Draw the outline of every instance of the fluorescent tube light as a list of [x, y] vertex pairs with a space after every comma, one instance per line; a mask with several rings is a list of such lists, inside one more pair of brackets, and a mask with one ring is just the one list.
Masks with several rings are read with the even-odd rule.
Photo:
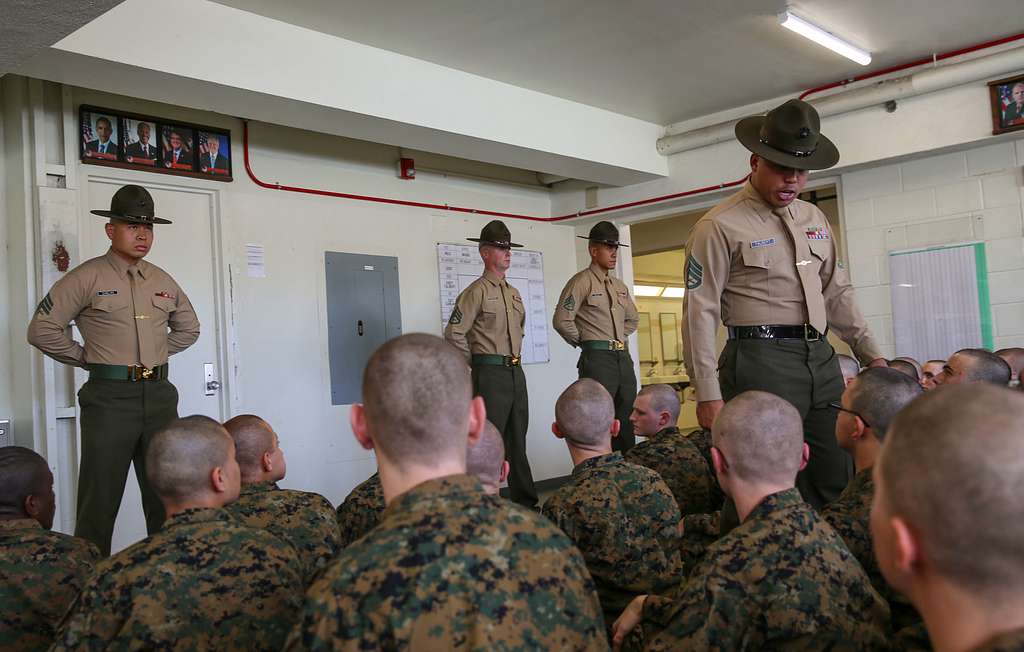
[[663, 298], [680, 298], [684, 297], [685, 292], [685, 288], [681, 287], [677, 287], [667, 286], [661, 296]]
[[782, 26], [815, 42], [863, 66], [868, 65], [871, 61], [871, 54], [866, 51], [852, 45], [829, 32], [787, 11], [783, 11], [778, 17]]
[[643, 297], [659, 297], [665, 288], [661, 286], [638, 285], [634, 285], [634, 292], [636, 296]]

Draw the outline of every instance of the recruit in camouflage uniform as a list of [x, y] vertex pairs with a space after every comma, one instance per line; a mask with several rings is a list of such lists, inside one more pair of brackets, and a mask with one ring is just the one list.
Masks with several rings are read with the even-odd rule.
[[871, 467], [858, 472], [837, 500], [824, 507], [820, 514], [839, 534], [865, 571], [875, 588], [889, 603], [891, 611], [892, 629], [897, 631], [920, 622], [922, 617], [906, 598], [892, 589], [882, 575], [874, 552], [870, 527], [870, 515], [874, 494], [874, 485]]
[[222, 509], [193, 508], [170, 517], [159, 532], [99, 563], [93, 576], [61, 626], [54, 649], [112, 649], [279, 650], [299, 610], [303, 589], [301, 566], [292, 545], [266, 532], [243, 526]]
[[668, 486], [674, 496], [682, 515], [711, 513], [722, 506], [712, 504], [712, 490], [713, 478], [704, 459], [699, 450], [686, 436], [682, 435], [677, 427], [667, 427], [629, 449], [625, 456], [626, 461], [646, 467], [657, 472]]
[[711, 546], [707, 556], [674, 597], [648, 596], [644, 604], [642, 619], [649, 650], [708, 649], [725, 650], [801, 649], [883, 650], [889, 617], [888, 608], [835, 531], [804, 502], [796, 489], [790, 489], [767, 496], [737, 528]]
[[469, 650], [608, 650], [598, 598], [580, 553], [560, 530], [537, 513], [496, 496], [486, 495], [476, 477], [456, 475], [429, 480], [396, 497], [389, 505], [379, 526], [366, 537], [342, 551], [307, 592], [301, 619], [289, 637], [286, 649], [335, 650], [395, 649], [402, 650], [464, 649]]
[[353, 489], [337, 509], [336, 517], [339, 530], [341, 548], [347, 547], [377, 526], [386, 506], [379, 474], [375, 472], [371, 477]]
[[275, 482], [260, 482], [243, 485], [238, 500], [225, 506], [226, 510], [246, 526], [264, 530], [293, 544], [304, 569], [304, 579], [308, 585], [314, 577], [340, 549], [339, 532], [334, 508], [328, 500], [319, 494], [294, 490], [280, 489]]
[[32, 518], [0, 520], [0, 645], [0, 650], [46, 650], [51, 644], [59, 622], [88, 579], [100, 557], [99, 548], [86, 540], [43, 529], [39, 522]]
[[619, 451], [584, 460], [573, 469], [571, 480], [546, 500], [541, 512], [563, 530], [577, 545], [595, 582], [608, 628], [636, 595], [667, 592], [679, 582], [682, 570], [679, 550], [680, 540], [679, 532], [680, 512], [666, 483], [651, 469], [626, 462]]

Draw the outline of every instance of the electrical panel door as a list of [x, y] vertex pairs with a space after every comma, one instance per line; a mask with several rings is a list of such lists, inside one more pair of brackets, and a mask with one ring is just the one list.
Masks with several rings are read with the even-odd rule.
[[363, 370], [371, 354], [386, 341], [401, 334], [401, 322], [397, 258], [325, 251], [326, 294], [332, 405], [344, 405], [361, 402], [361, 386]]

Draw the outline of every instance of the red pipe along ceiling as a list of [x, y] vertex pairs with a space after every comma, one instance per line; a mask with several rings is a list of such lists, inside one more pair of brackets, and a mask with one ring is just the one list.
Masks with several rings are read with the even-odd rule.
[[[354, 200], [471, 214], [491, 217], [517, 219], [540, 222], [556, 222], [658, 203], [737, 186], [745, 182], [747, 177], [700, 188], [587, 210], [581, 210], [570, 214], [546, 217], [503, 212], [475, 208], [348, 193], [265, 182], [255, 175], [251, 166], [249, 146], [249, 120], [243, 120], [243, 148], [245, 169], [251, 180], [258, 186], [269, 189]], [[813, 94], [845, 86], [849, 84], [901, 71], [1024, 39], [1024, 32], [909, 62], [808, 89], [798, 96], [801, 100]]]

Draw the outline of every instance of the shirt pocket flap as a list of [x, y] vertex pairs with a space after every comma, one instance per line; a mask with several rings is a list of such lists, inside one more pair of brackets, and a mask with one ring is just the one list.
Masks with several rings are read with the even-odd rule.
[[831, 242], [827, 240], [809, 240], [809, 247], [812, 255], [822, 261], [827, 260], [831, 252]]
[[115, 295], [109, 295], [93, 297], [91, 304], [92, 309], [103, 312], [114, 312], [128, 307], [128, 295], [118, 294]]
[[751, 267], [764, 268], [766, 269], [770, 267], [770, 258], [767, 252], [759, 248], [752, 248], [748, 245], [742, 248], [742, 258], [744, 266]]
[[171, 297], [167, 297], [156, 295], [152, 298], [152, 303], [154, 307], [164, 312], [169, 313], [173, 312], [176, 308], [176, 299]]

